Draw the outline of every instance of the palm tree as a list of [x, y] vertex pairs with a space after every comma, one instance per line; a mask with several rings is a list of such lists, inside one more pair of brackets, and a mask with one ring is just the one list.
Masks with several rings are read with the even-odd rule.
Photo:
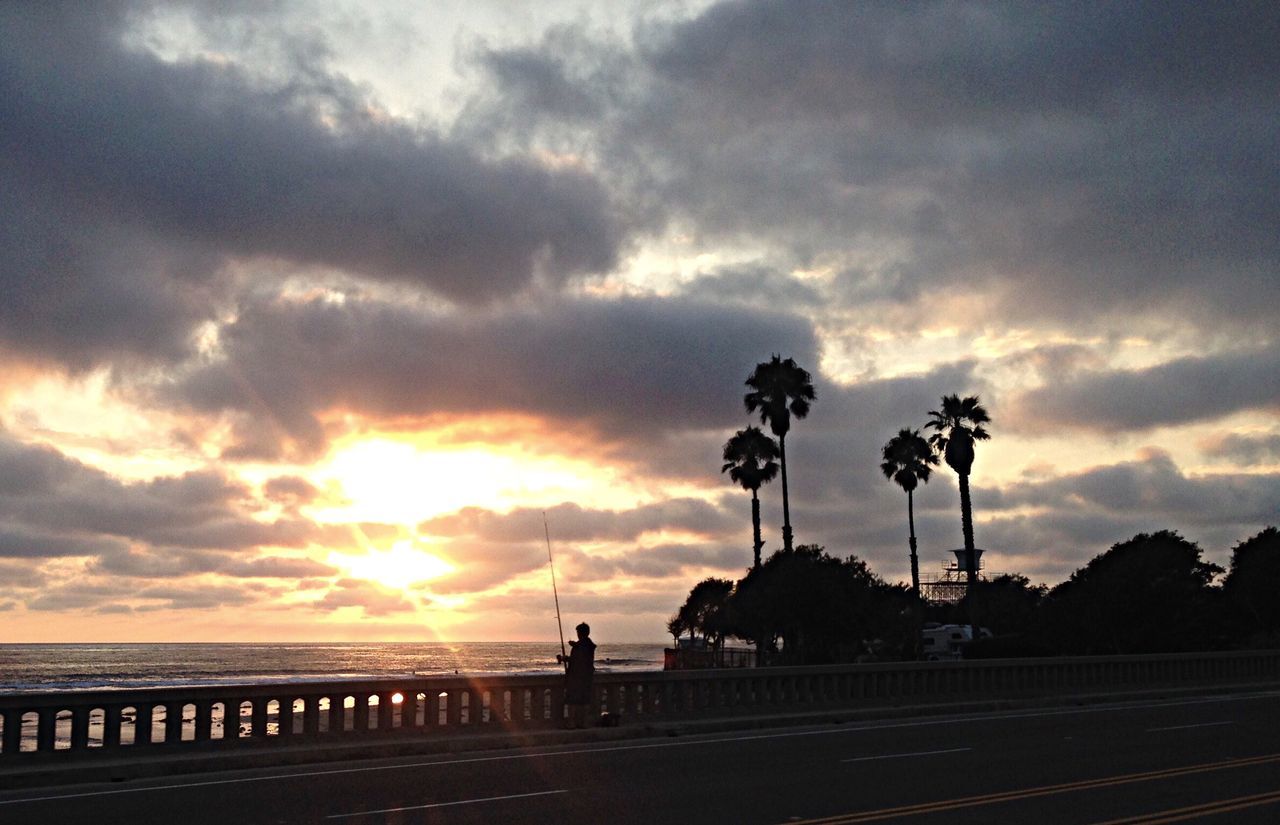
[[760, 486], [776, 477], [780, 466], [776, 460], [780, 454], [775, 441], [758, 428], [750, 425], [735, 433], [725, 444], [723, 450], [724, 464], [721, 471], [730, 473], [730, 478], [752, 494], [752, 515], [754, 534], [754, 554], [753, 569], [760, 567], [762, 546], [760, 512], [758, 493]]
[[789, 553], [792, 549], [792, 530], [789, 515], [789, 499], [785, 445], [785, 437], [790, 427], [791, 415], [801, 420], [808, 415], [810, 404], [816, 397], [809, 373], [797, 365], [792, 358], [782, 359], [775, 353], [770, 361], [759, 363], [745, 382], [752, 391], [743, 396], [747, 412], [760, 411], [761, 423], [768, 423], [773, 434], [778, 438], [783, 494], [783, 511], [784, 515], [783, 536], [784, 549]]
[[982, 425], [991, 422], [988, 413], [980, 404], [978, 396], [969, 396], [962, 399], [955, 395], [941, 397], [941, 410], [929, 411], [930, 420], [924, 427], [938, 430], [929, 437], [929, 444], [944, 455], [946, 462], [958, 475], [961, 500], [962, 524], [967, 566], [967, 587], [971, 598], [974, 592], [977, 573], [977, 561], [973, 533], [970, 493], [968, 480], [974, 459], [974, 441], [989, 439], [989, 434]]
[[905, 490], [908, 496], [909, 540], [912, 589], [918, 599], [920, 594], [916, 535], [914, 531], [913, 492], [919, 483], [927, 483], [931, 473], [931, 465], [936, 466], [939, 462], [938, 457], [919, 431], [904, 428], [883, 446], [881, 469], [886, 478], [896, 483]]

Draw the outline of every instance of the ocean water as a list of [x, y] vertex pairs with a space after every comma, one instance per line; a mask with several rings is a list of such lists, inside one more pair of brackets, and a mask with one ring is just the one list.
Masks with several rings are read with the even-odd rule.
[[[387, 677], [414, 674], [491, 673], [548, 673], [560, 671], [555, 659], [560, 644], [553, 642], [379, 643], [241, 643], [165, 644], [135, 643], [61, 644], [0, 644], [0, 693], [324, 680]], [[600, 672], [662, 670], [663, 644], [599, 644], [596, 653], [597, 668]]]

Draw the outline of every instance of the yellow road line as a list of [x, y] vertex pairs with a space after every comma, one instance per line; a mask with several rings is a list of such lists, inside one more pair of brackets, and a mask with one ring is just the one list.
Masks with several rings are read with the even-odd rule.
[[1096, 825], [1165, 825], [1207, 815], [1213, 815], [1231, 812], [1267, 804], [1280, 803], [1280, 791], [1272, 791], [1264, 793], [1222, 800], [1115, 820], [1110, 820]]
[[946, 811], [1083, 790], [1107, 787], [1228, 769], [1280, 762], [1280, 753], [1263, 756], [1223, 761], [1190, 766], [1137, 773], [967, 797], [853, 813], [789, 823], [789, 825], [845, 825], [889, 819], [910, 815]]

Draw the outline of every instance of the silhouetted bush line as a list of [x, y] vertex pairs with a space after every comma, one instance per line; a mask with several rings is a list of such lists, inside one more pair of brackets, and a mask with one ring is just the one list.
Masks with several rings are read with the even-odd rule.
[[[1269, 527], [1234, 547], [1228, 569], [1203, 561], [1201, 547], [1170, 530], [1140, 534], [1110, 547], [1056, 586], [1033, 585], [1025, 575], [1009, 574], [975, 583], [979, 623], [995, 635], [968, 645], [966, 658], [1001, 658], [1031, 656], [1160, 653], [1280, 647], [1280, 533]], [[818, 545], [799, 545], [793, 551], [779, 550], [736, 582], [711, 577], [698, 584], [667, 627], [674, 635], [702, 633], [713, 647], [733, 637], [758, 646], [768, 664], [820, 664], [844, 662], [918, 659], [920, 631], [925, 622], [966, 623], [970, 617], [968, 595], [957, 604], [932, 604], [918, 600], [907, 585], [886, 583], [857, 557], [835, 558]]]

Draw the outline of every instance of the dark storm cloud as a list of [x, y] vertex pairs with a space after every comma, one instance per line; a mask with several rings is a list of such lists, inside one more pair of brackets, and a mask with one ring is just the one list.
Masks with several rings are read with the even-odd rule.
[[168, 358], [186, 351], [193, 326], [227, 304], [224, 261], [257, 257], [341, 269], [358, 276], [419, 285], [460, 302], [481, 302], [518, 292], [538, 276], [556, 284], [573, 275], [612, 269], [621, 237], [606, 190], [588, 173], [567, 168], [552, 170], [524, 158], [488, 159], [445, 137], [372, 115], [366, 93], [320, 66], [302, 66], [291, 85], [274, 87], [233, 65], [201, 60], [170, 62], [122, 46], [119, 38], [134, 16], [115, 4], [5, 4], [0, 10], [0, 195], [0, 286], [7, 297], [0, 310], [0, 345], [77, 364], [129, 353]]
[[754, 362], [750, 353], [785, 351], [812, 364], [816, 346], [809, 323], [797, 316], [658, 299], [566, 300], [544, 308], [482, 315], [432, 315], [412, 308], [377, 302], [265, 302], [246, 307], [238, 319], [222, 330], [225, 359], [194, 370], [164, 392], [168, 399], [205, 413], [234, 412], [252, 419], [241, 427], [241, 453], [271, 456], [282, 439], [313, 453], [325, 444], [317, 414], [336, 407], [379, 417], [458, 413], [526, 413], [593, 426], [611, 438], [644, 438], [651, 433], [722, 425], [741, 402], [741, 384]]
[[[589, 125], [615, 179], [633, 201], [656, 204], [700, 233], [768, 238], [801, 261], [854, 249], [873, 251], [880, 262], [855, 268], [842, 292], [866, 300], [909, 301], [926, 289], [991, 290], [1021, 320], [1094, 321], [1100, 312], [1156, 311], [1169, 305], [1257, 321], [1271, 316], [1280, 296], [1274, 274], [1280, 261], [1280, 165], [1275, 125], [1280, 117], [1280, 24], [1270, 3], [1072, 3], [1032, 6], [969, 3], [871, 4], [718, 3], [694, 19], [641, 26], [637, 49], [564, 48], [565, 35], [483, 57], [504, 95], [471, 115], [508, 138], [556, 141], [580, 109], [596, 112]], [[593, 101], [570, 110], [562, 104], [583, 94]], [[519, 135], [502, 129], [519, 122]]]
[[1199, 358], [1182, 358], [1147, 369], [1081, 373], [1022, 395], [1011, 403], [1011, 422], [1026, 430], [1068, 427], [1114, 432], [1209, 420], [1245, 410], [1280, 410], [1280, 348], [1272, 347], [1264, 350]]

